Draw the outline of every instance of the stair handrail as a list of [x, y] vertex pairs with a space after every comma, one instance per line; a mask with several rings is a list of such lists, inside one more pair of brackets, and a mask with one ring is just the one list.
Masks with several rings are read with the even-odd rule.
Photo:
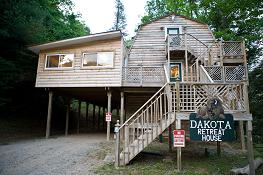
[[214, 82], [208, 73], [203, 66], [204, 65], [200, 65], [200, 78], [201, 78], [202, 74], [204, 78], [205, 77], [208, 81], [202, 82], [201, 79], [200, 79], [200, 82], [205, 83], [214, 83]]
[[[128, 122], [132, 120], [134, 117], [135, 116], [149, 103], [164, 89], [169, 83], [168, 82], [164, 84], [151, 98], [146, 102], [128, 119], [119, 127], [119, 130], [123, 128], [124, 126], [128, 124]], [[133, 119], [135, 120], [138, 118]]]
[[166, 82], [169, 83], [170, 81], [168, 72], [170, 72], [166, 69], [168, 68], [168, 64], [164, 64], [163, 67], [164, 65], [165, 78], [166, 76]]

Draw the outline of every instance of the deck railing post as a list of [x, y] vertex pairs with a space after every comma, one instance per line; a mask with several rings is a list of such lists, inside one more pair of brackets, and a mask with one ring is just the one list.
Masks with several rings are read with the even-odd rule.
[[119, 167], [120, 163], [120, 134], [119, 130], [120, 124], [118, 119], [117, 122], [115, 125], [114, 131], [116, 135], [116, 139], [115, 152], [115, 167]]

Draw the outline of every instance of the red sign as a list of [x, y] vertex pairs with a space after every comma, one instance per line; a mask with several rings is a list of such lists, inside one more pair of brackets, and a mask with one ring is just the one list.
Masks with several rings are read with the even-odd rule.
[[106, 121], [109, 122], [111, 121], [112, 114], [109, 112], [107, 112], [106, 115]]
[[183, 130], [174, 130], [173, 134], [174, 136], [174, 147], [185, 147], [185, 131]]

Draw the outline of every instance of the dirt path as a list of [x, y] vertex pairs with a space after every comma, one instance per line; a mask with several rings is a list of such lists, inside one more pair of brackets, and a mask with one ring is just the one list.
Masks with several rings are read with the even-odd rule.
[[11, 143], [7, 145], [0, 145], [0, 174], [7, 175], [25, 175], [23, 174], [32, 175], [40, 175], [53, 174], [57, 175], [72, 174], [76, 175], [93, 174], [92, 169], [95, 166], [101, 164], [102, 160], [94, 158], [92, 154], [100, 149], [103, 142], [105, 142], [105, 134], [91, 134], [89, 135], [75, 135], [66, 137], [62, 137], [47, 139], [37, 139], [33, 140], [21, 141], [15, 143]]

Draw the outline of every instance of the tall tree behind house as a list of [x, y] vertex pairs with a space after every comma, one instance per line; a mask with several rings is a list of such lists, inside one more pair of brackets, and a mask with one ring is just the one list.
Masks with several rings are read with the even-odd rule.
[[126, 21], [126, 17], [123, 2], [122, 4], [121, 0], [115, 0], [115, 6], [116, 10], [115, 13], [115, 17], [114, 22], [112, 28], [109, 29], [112, 30], [121, 30], [126, 36], [126, 28], [127, 24]]
[[0, 117], [13, 116], [36, 116], [41, 113], [45, 116], [45, 112], [41, 112], [40, 107], [44, 106], [45, 109], [47, 105], [39, 105], [38, 103], [45, 102], [47, 101], [40, 98], [46, 98], [46, 94], [41, 91], [41, 90], [34, 88], [38, 56], [27, 50], [27, 46], [57, 40], [86, 35], [89, 34], [89, 28], [79, 20], [79, 14], [76, 14], [71, 11], [73, 5], [71, 0], [0, 0], [0, 17], [1, 15], [0, 24]]

